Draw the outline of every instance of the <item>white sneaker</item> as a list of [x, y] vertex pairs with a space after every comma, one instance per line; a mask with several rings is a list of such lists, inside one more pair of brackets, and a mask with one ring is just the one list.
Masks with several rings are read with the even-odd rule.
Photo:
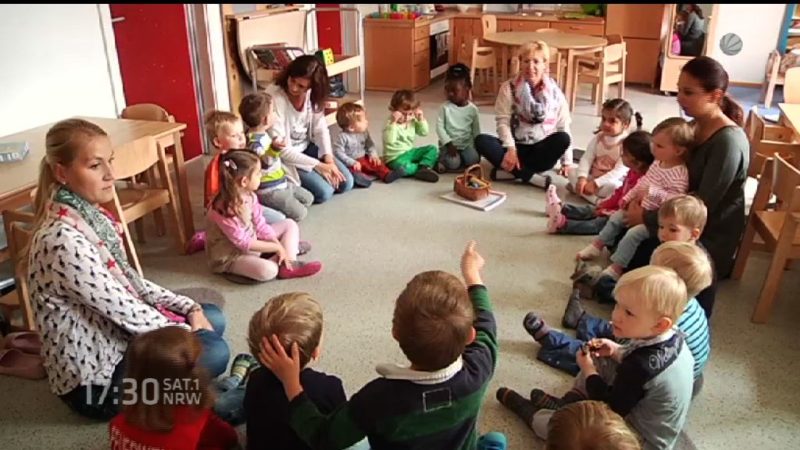
[[592, 243], [577, 253], [576, 258], [584, 261], [594, 259], [601, 255], [601, 250], [599, 249]]

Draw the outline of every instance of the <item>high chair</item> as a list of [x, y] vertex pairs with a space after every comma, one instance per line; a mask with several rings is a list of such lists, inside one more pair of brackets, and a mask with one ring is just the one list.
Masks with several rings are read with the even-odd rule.
[[10, 276], [14, 279], [15, 290], [5, 295], [0, 298], [0, 308], [10, 321], [14, 310], [20, 310], [23, 324], [21, 330], [30, 331], [36, 331], [36, 326], [30, 301], [27, 274], [23, 263], [28, 257], [20, 252], [28, 246], [34, 232], [29, 228], [35, 217], [30, 213], [11, 210], [6, 210], [2, 213], [3, 218], [4, 230], [8, 238], [7, 242], [10, 258], [2, 265], [6, 265]]
[[777, 49], [773, 49], [770, 53], [766, 65], [764, 82], [762, 83], [761, 98], [764, 102], [765, 108], [770, 108], [774, 92], [776, 86], [784, 84], [784, 75], [780, 70], [782, 56]]
[[750, 145], [750, 161], [748, 169], [748, 177], [758, 179], [762, 172], [766, 160], [774, 155], [779, 154], [788, 161], [796, 165], [800, 163], [800, 142], [794, 141], [794, 133], [792, 129], [778, 125], [767, 124], [763, 118], [758, 114], [757, 107], [753, 106], [750, 111], [745, 125], [745, 129]]
[[[473, 85], [473, 102], [477, 105], [494, 105], [498, 88], [498, 81], [497, 58], [496, 53], [493, 47], [480, 47], [478, 38], [474, 38], [470, 74]], [[480, 74], [480, 80], [477, 78]]]
[[114, 172], [117, 178], [130, 178], [148, 171], [151, 167], [156, 166], [159, 172], [160, 183], [153, 184], [137, 184], [122, 187], [116, 186], [114, 192], [113, 209], [119, 214], [125, 235], [125, 243], [133, 265], [140, 274], [142, 273], [140, 264], [128, 230], [127, 224], [133, 222], [147, 214], [163, 206], [168, 206], [170, 219], [173, 223], [177, 237], [176, 242], [179, 252], [183, 253], [185, 247], [186, 239], [178, 217], [178, 202], [167, 170], [165, 152], [152, 136], [147, 136], [126, 144], [115, 149], [115, 156], [113, 164]]
[[[601, 115], [602, 104], [607, 96], [608, 87], [612, 84], [618, 84], [618, 97], [624, 98], [624, 89], [626, 68], [626, 42], [608, 45], [592, 60], [597, 63], [597, 67], [576, 67], [572, 84], [573, 87], [570, 100], [570, 110], [574, 111], [579, 83], [584, 82], [594, 84], [592, 100], [596, 107], [596, 114]], [[587, 61], [593, 58], [585, 57]]]
[[[766, 323], [771, 312], [784, 270], [790, 260], [800, 258], [800, 171], [778, 154], [766, 160], [759, 182], [742, 241], [738, 251], [731, 279], [740, 279], [745, 269], [751, 250], [767, 251], [773, 254], [765, 280], [751, 318], [753, 323]], [[768, 202], [773, 194], [777, 200], [776, 209], [770, 209]], [[763, 243], [755, 241], [756, 236], [762, 239]]]

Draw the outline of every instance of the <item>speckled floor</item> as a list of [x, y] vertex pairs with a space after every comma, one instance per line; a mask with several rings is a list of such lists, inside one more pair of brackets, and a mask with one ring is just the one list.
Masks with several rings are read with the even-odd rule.
[[[403, 355], [389, 333], [394, 297], [415, 273], [430, 269], [458, 270], [458, 258], [465, 242], [474, 238], [487, 261], [484, 277], [492, 296], [499, 326], [500, 358], [480, 419], [480, 431], [498, 430], [506, 433], [512, 449], [538, 449], [544, 446], [524, 425], [496, 402], [494, 392], [498, 386], [509, 386], [525, 392], [535, 386], [558, 393], [570, 386], [570, 377], [535, 360], [536, 346], [520, 326], [526, 311], [537, 310], [551, 323], [558, 324], [570, 286], [571, 255], [589, 241], [588, 237], [553, 237], [545, 234], [544, 197], [541, 189], [515, 184], [497, 185], [509, 194], [507, 202], [488, 214], [443, 201], [438, 196], [452, 189], [452, 174], [434, 185], [408, 180], [352, 192], [315, 207], [301, 226], [304, 236], [315, 244], [309, 257], [324, 261], [324, 273], [309, 279], [274, 282], [255, 287], [230, 284], [207, 271], [203, 254], [177, 256], [166, 238], [152, 238], [139, 249], [147, 278], [174, 289], [203, 285], [223, 292], [226, 298], [227, 338], [234, 353], [245, 351], [246, 324], [251, 314], [270, 296], [291, 290], [308, 291], [323, 304], [326, 325], [323, 356], [317, 367], [341, 377], [349, 394], [377, 375], [372, 369], [378, 362], [403, 361]], [[796, 327], [800, 316], [798, 265], [786, 273], [771, 321], [765, 325], [752, 325], [749, 318], [769, 260], [755, 253], [742, 282], [726, 281], [721, 287], [712, 323], [713, 352], [705, 374], [705, 388], [693, 404], [686, 431], [699, 449], [800, 449], [800, 390], [793, 388], [800, 372], [800, 346]], [[0, 449], [62, 449], [107, 448], [107, 425], [80, 419], [49, 393], [47, 383], [0, 377]], [[643, 113], [648, 129], [664, 118], [679, 113], [674, 99], [629, 88], [627, 98]], [[586, 100], [580, 101], [572, 127], [576, 146], [584, 146], [598, 122]], [[379, 138], [390, 94], [370, 92], [366, 103], [373, 137]], [[201, 227], [202, 165], [199, 160], [190, 166], [195, 222]], [[427, 117], [433, 119], [443, 97], [441, 82], [420, 93]], [[492, 107], [481, 107], [482, 130], [494, 130]], [[605, 315], [609, 310], [590, 303], [587, 308]], [[434, 135], [419, 141], [433, 144]]]

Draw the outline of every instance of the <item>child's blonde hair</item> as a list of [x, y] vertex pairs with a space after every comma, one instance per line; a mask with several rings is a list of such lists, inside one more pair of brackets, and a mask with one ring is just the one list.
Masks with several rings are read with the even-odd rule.
[[[197, 363], [202, 351], [202, 346], [196, 335], [182, 328], [174, 326], [168, 326], [136, 336], [128, 347], [126, 359], [126, 379], [135, 380], [136, 390], [131, 398], [123, 398], [123, 410], [127, 422], [140, 428], [151, 431], [170, 432], [175, 425], [175, 415], [173, 411], [176, 406], [190, 406], [199, 411], [211, 408], [214, 403], [214, 396], [210, 386], [208, 373]], [[152, 399], [146, 394], [146, 380], [155, 380], [158, 386], [163, 386], [165, 382], [170, 384], [170, 393], [183, 393], [183, 397], [171, 396], [172, 402], [163, 393], [155, 392]], [[182, 397], [184, 404], [174, 404]]]
[[687, 150], [684, 154], [684, 159], [688, 156], [688, 152], [693, 146], [695, 138], [695, 131], [692, 125], [682, 118], [678, 117], [672, 117], [661, 122], [653, 129], [652, 134], [654, 136], [660, 132], [664, 132], [668, 135], [675, 146], [682, 147]]
[[232, 150], [221, 156], [219, 160], [219, 183], [220, 189], [216, 196], [212, 202], [212, 206], [217, 212], [226, 217], [232, 217], [241, 215], [241, 208], [243, 204], [238, 182], [242, 177], [251, 176], [260, 166], [260, 160], [256, 154], [248, 150]]
[[336, 122], [342, 130], [347, 130], [355, 121], [359, 113], [364, 113], [365, 111], [363, 106], [353, 102], [348, 102], [338, 107], [336, 114]]
[[686, 285], [679, 275], [673, 269], [659, 266], [649, 265], [628, 272], [621, 276], [612, 294], [616, 297], [620, 291], [634, 291], [638, 299], [644, 307], [660, 316], [670, 318], [674, 323], [682, 313], [688, 301], [688, 297]]
[[393, 333], [405, 355], [416, 369], [424, 371], [435, 371], [446, 367], [454, 362], [464, 351], [473, 326], [474, 318], [474, 311], [465, 286], [457, 277], [442, 271], [427, 271], [416, 275], [408, 284], [396, 301], [393, 319]]
[[540, 52], [542, 53], [543, 59], [545, 62], [549, 62], [550, 58], [550, 47], [543, 41], [538, 41], [538, 40], [523, 44], [519, 49], [517, 53], [517, 58], [521, 61], [524, 56], [531, 55]]
[[658, 215], [659, 219], [666, 218], [675, 218], [678, 224], [694, 229], [695, 227], [702, 234], [707, 221], [707, 209], [703, 201], [697, 197], [688, 194], [674, 197], [664, 202], [658, 211]]
[[213, 144], [214, 138], [218, 137], [226, 126], [233, 126], [241, 119], [233, 113], [228, 111], [214, 110], [210, 110], [205, 114], [204, 121], [204, 125], [208, 138]]
[[242, 98], [238, 110], [243, 122], [248, 128], [252, 128], [260, 126], [269, 114], [271, 106], [273, 101], [271, 95], [265, 92], [256, 92], [258, 93], [249, 94]]
[[300, 354], [300, 360], [301, 368], [306, 366], [320, 343], [323, 327], [323, 316], [321, 307], [308, 293], [300, 292], [292, 292], [276, 296], [268, 300], [262, 308], [254, 313], [250, 320], [247, 341], [252, 355], [259, 355], [262, 339], [273, 335], [277, 335], [287, 354], [291, 355], [291, 349], [292, 343], [297, 343]]
[[548, 424], [548, 432], [545, 450], [641, 450], [641, 444], [637, 436], [628, 426], [622, 417], [610, 409], [605, 402], [589, 400], [570, 404], [557, 410], [552, 416]]
[[708, 256], [704, 250], [694, 243], [675, 241], [670, 241], [662, 244], [652, 253], [650, 264], [669, 268], [675, 271], [685, 284], [688, 298], [692, 298], [712, 283], [713, 279], [713, 270]]

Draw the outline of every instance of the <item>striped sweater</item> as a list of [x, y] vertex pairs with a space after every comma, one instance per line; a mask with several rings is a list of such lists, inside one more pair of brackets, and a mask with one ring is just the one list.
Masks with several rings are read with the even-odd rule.
[[367, 436], [372, 450], [475, 449], [477, 444], [477, 417], [487, 388], [495, 369], [498, 352], [495, 321], [487, 289], [480, 284], [468, 288], [476, 315], [474, 326], [477, 332], [476, 340], [466, 348], [462, 356], [449, 367], [433, 373], [418, 372], [407, 369], [395, 369], [396, 374], [389, 374], [387, 369], [381, 370], [385, 375], [367, 384], [346, 403], [328, 416], [322, 414], [304, 392], [292, 400], [289, 406], [291, 427], [312, 449], [343, 449], [358, 442]]
[[641, 197], [641, 205], [644, 210], [657, 210], [666, 201], [673, 197], [687, 193], [688, 189], [689, 180], [687, 167], [683, 164], [663, 169], [661, 161], [656, 160], [651, 165], [645, 175], [639, 181], [636, 186], [623, 197], [622, 204], [625, 205]]
[[702, 373], [710, 354], [710, 337], [708, 323], [703, 309], [695, 298], [691, 298], [688, 302], [682, 314], [678, 319], [677, 327], [685, 336], [685, 341], [694, 359], [694, 378], [696, 378]]

